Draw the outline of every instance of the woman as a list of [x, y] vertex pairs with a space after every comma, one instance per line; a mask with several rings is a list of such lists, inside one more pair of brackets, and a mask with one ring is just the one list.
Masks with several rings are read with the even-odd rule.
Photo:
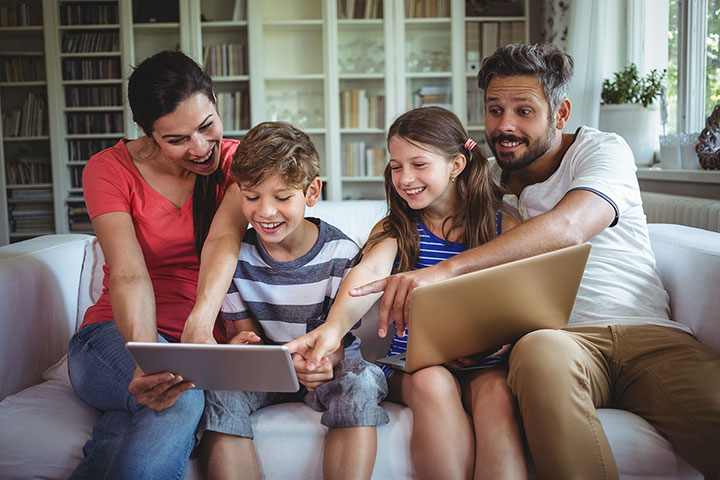
[[164, 51], [146, 59], [134, 70], [129, 79], [128, 96], [134, 119], [145, 135], [135, 140], [124, 140], [92, 157], [85, 168], [83, 176], [86, 205], [106, 260], [102, 296], [86, 313], [82, 326], [70, 342], [68, 358], [70, 378], [77, 394], [104, 414], [84, 448], [85, 457], [70, 478], [182, 478], [194, 443], [195, 430], [204, 407], [203, 392], [168, 372], [144, 376], [125, 347], [125, 341], [180, 341], [186, 318], [194, 306], [198, 284], [199, 257], [215, 212], [219, 210], [216, 241], [226, 239], [239, 246], [246, 224], [236, 200], [217, 208], [227, 188], [228, 198], [239, 194], [236, 186], [228, 189], [230, 160], [239, 142], [222, 138], [223, 128], [216, 108], [211, 79], [193, 60], [179, 52]]

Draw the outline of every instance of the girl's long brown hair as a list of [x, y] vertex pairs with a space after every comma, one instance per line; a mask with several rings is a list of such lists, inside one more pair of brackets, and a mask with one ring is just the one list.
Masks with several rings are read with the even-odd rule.
[[[442, 234], [447, 239], [453, 230], [463, 229], [463, 243], [467, 249], [481, 245], [496, 236], [496, 213], [502, 206], [502, 192], [498, 184], [491, 179], [489, 173], [489, 163], [478, 146], [469, 151], [465, 146], [468, 136], [457, 116], [448, 110], [438, 107], [423, 107], [406, 112], [393, 123], [388, 132], [388, 141], [396, 135], [422, 148], [443, 156], [449, 161], [459, 155], [465, 155], [467, 162], [465, 168], [456, 178], [456, 187], [458, 211], [443, 221]], [[422, 211], [411, 209], [405, 200], [400, 197], [393, 186], [389, 164], [384, 173], [388, 215], [384, 222], [382, 231], [371, 236], [363, 247], [363, 252], [368, 251], [375, 244], [387, 238], [396, 238], [398, 245], [398, 261], [397, 272], [410, 270], [417, 263], [420, 247], [417, 225], [421, 219]]]

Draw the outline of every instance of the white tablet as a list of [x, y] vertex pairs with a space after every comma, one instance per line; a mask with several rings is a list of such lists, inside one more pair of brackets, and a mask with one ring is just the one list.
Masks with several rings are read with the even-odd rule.
[[167, 371], [181, 375], [184, 380], [193, 382], [198, 389], [211, 390], [233, 390], [279, 392], [295, 392], [300, 388], [288, 349], [280, 345], [244, 345], [171, 343], [149, 342], [129, 342], [125, 345], [146, 374]]

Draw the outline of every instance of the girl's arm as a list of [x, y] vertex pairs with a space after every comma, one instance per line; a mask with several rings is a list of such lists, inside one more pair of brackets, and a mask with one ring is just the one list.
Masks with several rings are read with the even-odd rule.
[[[393, 263], [397, 254], [397, 243], [395, 239], [389, 238], [376, 244], [366, 253], [358, 264], [352, 268], [341, 284], [332, 307], [325, 322], [314, 330], [286, 344], [291, 352], [301, 354], [306, 360], [310, 371], [326, 362], [328, 355], [338, 349], [344, 336], [371, 307], [383, 293], [361, 297], [351, 297], [348, 293], [351, 289], [388, 276], [392, 270]], [[373, 229], [370, 236], [378, 232], [382, 231], [383, 219]], [[382, 330], [378, 332], [381, 337], [385, 337], [386, 331]]]
[[[96, 216], [92, 220], [94, 230], [104, 254], [110, 272], [109, 281], [110, 300], [114, 319], [119, 330], [125, 341], [157, 342], [157, 331], [154, 290], [134, 228], [130, 214], [123, 212], [111, 212]], [[162, 410], [171, 406], [182, 392], [193, 387], [189, 382], [182, 382], [182, 378], [168, 372], [145, 375], [138, 366], [128, 388], [139, 403], [155, 410]]]
[[247, 226], [247, 221], [242, 213], [239, 187], [233, 183], [227, 190], [214, 218], [202, 251], [196, 303], [186, 321], [181, 339], [182, 343], [216, 343], [213, 334], [216, 318], [228, 289], [238, 260], [240, 245]]
[[236, 334], [228, 343], [233, 344], [260, 344], [264, 343], [262, 339], [262, 333], [258, 324], [251, 318], [245, 318], [245, 319], [233, 321], [233, 323]]

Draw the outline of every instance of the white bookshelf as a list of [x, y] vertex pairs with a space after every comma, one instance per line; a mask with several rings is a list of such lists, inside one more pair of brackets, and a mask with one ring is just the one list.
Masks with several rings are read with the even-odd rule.
[[[384, 198], [382, 161], [350, 171], [342, 157], [346, 151], [377, 155], [385, 148], [385, 131], [396, 117], [416, 104], [418, 91], [446, 92], [443, 102], [459, 116], [478, 143], [484, 138], [484, 124], [468, 111], [479, 107], [467, 92], [476, 90], [474, 72], [468, 69], [467, 50], [475, 45], [467, 40], [468, 32], [481, 30], [483, 25], [511, 23], [519, 28], [525, 42], [529, 37], [529, 0], [494, 2], [511, 5], [517, 15], [467, 14], [465, 0], [411, 0], [414, 5], [421, 4], [418, 15], [408, 16], [404, 0], [387, 0], [367, 6], [368, 11], [348, 12], [346, 0], [174, 0], [167, 5], [177, 13], [177, 20], [150, 22], [134, 17], [133, 4], [148, 0], [17, 0], [43, 4], [43, 26], [0, 27], [0, 57], [10, 48], [44, 58], [47, 80], [0, 82], [0, 109], [4, 112], [21, 91], [45, 92], [50, 129], [42, 138], [10, 139], [0, 136], [0, 189], [0, 245], [19, 239], [19, 235], [10, 236], [8, 214], [10, 206], [6, 173], [8, 158], [19, 145], [33, 145], [51, 159], [52, 182], [36, 188], [51, 190], [55, 233], [71, 232], [67, 201], [83, 197], [78, 174], [92, 153], [125, 137], [135, 138], [142, 133], [134, 124], [126, 100], [127, 80], [131, 67], [160, 50], [178, 48], [203, 64], [203, 47], [219, 46], [216, 55], [223, 55], [223, 47], [234, 59], [228, 68], [213, 75], [227, 138], [241, 138], [253, 124], [270, 120], [289, 120], [311, 136], [321, 156], [321, 175], [326, 199]], [[119, 47], [112, 51], [62, 52], [62, 38], [67, 35], [117, 31]], [[82, 7], [117, 6], [117, 22], [67, 25], [61, 21], [62, 5]], [[114, 132], [68, 132], [69, 119], [95, 115], [121, 115], [123, 125]], [[118, 72], [109, 78], [66, 78], [66, 62], [115, 62]], [[98, 95], [119, 88], [121, 99], [104, 105], [76, 100], [84, 95]], [[354, 122], [347, 122], [347, 92], [363, 109]], [[378, 113], [377, 98], [382, 97], [382, 113]]]

